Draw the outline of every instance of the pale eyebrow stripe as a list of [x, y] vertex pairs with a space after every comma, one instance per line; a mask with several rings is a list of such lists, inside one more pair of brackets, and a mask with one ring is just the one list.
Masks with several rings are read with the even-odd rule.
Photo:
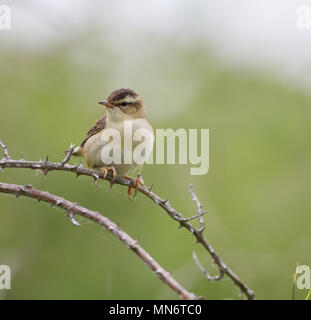
[[123, 99], [120, 99], [113, 102], [116, 104], [121, 104], [122, 102], [126, 102], [128, 104], [133, 104], [137, 102], [137, 99], [133, 97], [128, 96]]
[[128, 103], [133, 103], [137, 101], [137, 99], [133, 97], [129, 96], [126, 97], [122, 100]]

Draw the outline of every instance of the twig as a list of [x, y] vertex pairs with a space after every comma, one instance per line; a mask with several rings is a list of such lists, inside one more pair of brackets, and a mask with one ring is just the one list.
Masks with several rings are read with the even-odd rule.
[[[216, 260], [214, 257], [214, 260], [217, 265], [219, 269], [219, 275], [212, 277], [208, 272], [201, 264], [199, 261], [197, 256], [195, 252], [193, 252], [193, 258], [195, 262], [199, 268], [204, 274], [208, 280], [212, 282], [215, 281], [221, 280], [224, 275], [226, 270], [226, 266], [224, 265], [219, 257]], [[203, 211], [203, 207], [194, 191], [192, 184], [190, 184], [189, 188], [189, 192], [192, 197], [192, 199], [195, 203], [198, 209], [198, 212], [196, 216], [192, 217], [193, 218], [198, 217], [200, 221], [200, 227], [198, 231], [202, 234], [205, 229], [205, 224], [202, 215], [207, 212]], [[217, 256], [217, 255], [214, 251], [214, 255]]]
[[4, 143], [0, 140], [0, 147], [3, 151], [3, 158], [7, 160], [10, 160], [11, 159], [9, 155], [8, 151]]
[[[228, 267], [203, 235], [204, 225], [202, 206], [193, 190], [193, 188], [190, 184], [189, 191], [198, 207], [198, 212], [196, 216], [190, 218], [184, 218], [181, 213], [177, 211], [171, 206], [169, 201], [161, 198], [153, 192], [152, 193], [151, 188], [144, 185], [140, 185], [137, 190], [145, 195], [157, 205], [164, 209], [171, 218], [179, 223], [179, 227], [183, 227], [193, 234], [196, 240], [196, 243], [200, 243], [208, 252], [218, 266], [220, 271], [227, 275], [240, 290], [245, 294], [248, 299], [254, 299], [255, 293]], [[102, 172], [86, 168], [80, 165], [78, 166], [74, 166], [67, 163], [64, 164], [55, 162], [49, 162], [47, 158], [45, 161], [26, 161], [22, 159], [18, 160], [8, 159], [4, 157], [0, 162], [0, 168], [26, 168], [34, 170], [40, 169], [46, 174], [50, 171], [66, 171], [75, 173], [77, 177], [81, 175], [91, 176], [96, 184], [99, 179], [113, 181], [111, 175], [104, 176]], [[117, 184], [129, 187], [136, 187], [135, 181], [127, 179], [117, 176], [113, 182]], [[189, 221], [194, 219], [194, 217], [198, 217], [200, 220], [200, 228], [198, 229], [193, 226]]]
[[192, 200], [195, 202], [198, 209], [197, 215], [193, 217], [189, 218], [188, 219], [188, 220], [192, 219], [199, 218], [200, 226], [199, 232], [200, 231], [202, 234], [205, 228], [205, 224], [203, 218], [203, 214], [204, 214], [207, 212], [203, 210], [203, 207], [199, 201], [197, 196], [195, 192], [194, 191], [193, 186], [191, 183], [189, 186], [189, 192], [192, 197]]
[[75, 145], [74, 144], [70, 144], [70, 145], [69, 149], [65, 151], [66, 156], [65, 157], [63, 161], [62, 160], [61, 164], [63, 167], [68, 161], [69, 163], [69, 161], [74, 150]]
[[209, 274], [207, 270], [203, 267], [199, 261], [195, 252], [193, 252], [193, 258], [195, 262], [199, 268], [209, 281], [213, 282], [216, 281], [221, 280], [224, 275], [224, 270], [219, 267], [219, 271], [220, 271], [219, 275], [214, 276], [214, 277]]
[[[0, 183], [0, 192], [14, 195], [18, 197], [23, 196], [29, 197], [49, 203], [53, 206], [57, 206], [62, 208], [68, 212], [72, 221], [74, 215], [76, 214], [82, 216], [99, 224], [105, 229], [109, 231], [126, 245], [126, 247], [133, 251], [157, 276], [183, 299], [194, 300], [200, 298], [188, 291], [173, 278], [170, 273], [163, 269], [139, 244], [118, 226], [109, 219], [103, 216], [98, 212], [93, 211], [63, 198], [34, 188], [30, 185], [23, 186], [14, 184]], [[76, 219], [74, 223], [76, 226]]]

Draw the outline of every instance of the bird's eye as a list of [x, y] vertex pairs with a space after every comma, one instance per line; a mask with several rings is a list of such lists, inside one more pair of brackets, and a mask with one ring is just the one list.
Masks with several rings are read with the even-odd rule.
[[127, 105], [127, 103], [126, 102], [122, 102], [121, 105], [122, 107], [123, 105], [123, 107]]

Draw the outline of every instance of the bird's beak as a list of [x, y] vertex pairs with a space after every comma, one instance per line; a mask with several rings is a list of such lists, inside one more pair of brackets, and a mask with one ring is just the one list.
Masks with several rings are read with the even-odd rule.
[[116, 106], [112, 104], [108, 101], [101, 101], [97, 103], [100, 103], [98, 104], [104, 105], [108, 108], [111, 108], [112, 109], [116, 107]]

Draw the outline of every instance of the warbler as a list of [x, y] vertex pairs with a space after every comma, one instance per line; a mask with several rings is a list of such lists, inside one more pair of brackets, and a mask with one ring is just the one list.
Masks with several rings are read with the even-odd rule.
[[[131, 89], [126, 88], [122, 88], [113, 91], [105, 101], [100, 101], [99, 104], [104, 105], [107, 110], [106, 114], [98, 120], [92, 128], [88, 131], [86, 136], [78, 147], [74, 150], [73, 155], [83, 157], [88, 167], [104, 172], [105, 178], [110, 171], [113, 180], [118, 176], [135, 181], [135, 196], [137, 192], [138, 186], [144, 184], [140, 174], [143, 164], [133, 160], [130, 164], [125, 159], [125, 152], [126, 148], [130, 148], [132, 153], [140, 142], [133, 138], [134, 135], [126, 138], [125, 122], [131, 124], [131, 132], [142, 129], [147, 131], [149, 134], [144, 136], [145, 151], [144, 159], [147, 159], [153, 147], [154, 136], [152, 127], [147, 120], [145, 106], [142, 97]], [[108, 140], [104, 138], [105, 134], [109, 136], [111, 129], [117, 130], [117, 133], [120, 134], [121, 139], [120, 162], [107, 165], [105, 159], [111, 158], [111, 149], [107, 149], [107, 144], [111, 142], [112, 137]], [[131, 190], [131, 186], [128, 190], [129, 197], [132, 201]], [[133, 177], [133, 173], [139, 173], [138, 177]]]

